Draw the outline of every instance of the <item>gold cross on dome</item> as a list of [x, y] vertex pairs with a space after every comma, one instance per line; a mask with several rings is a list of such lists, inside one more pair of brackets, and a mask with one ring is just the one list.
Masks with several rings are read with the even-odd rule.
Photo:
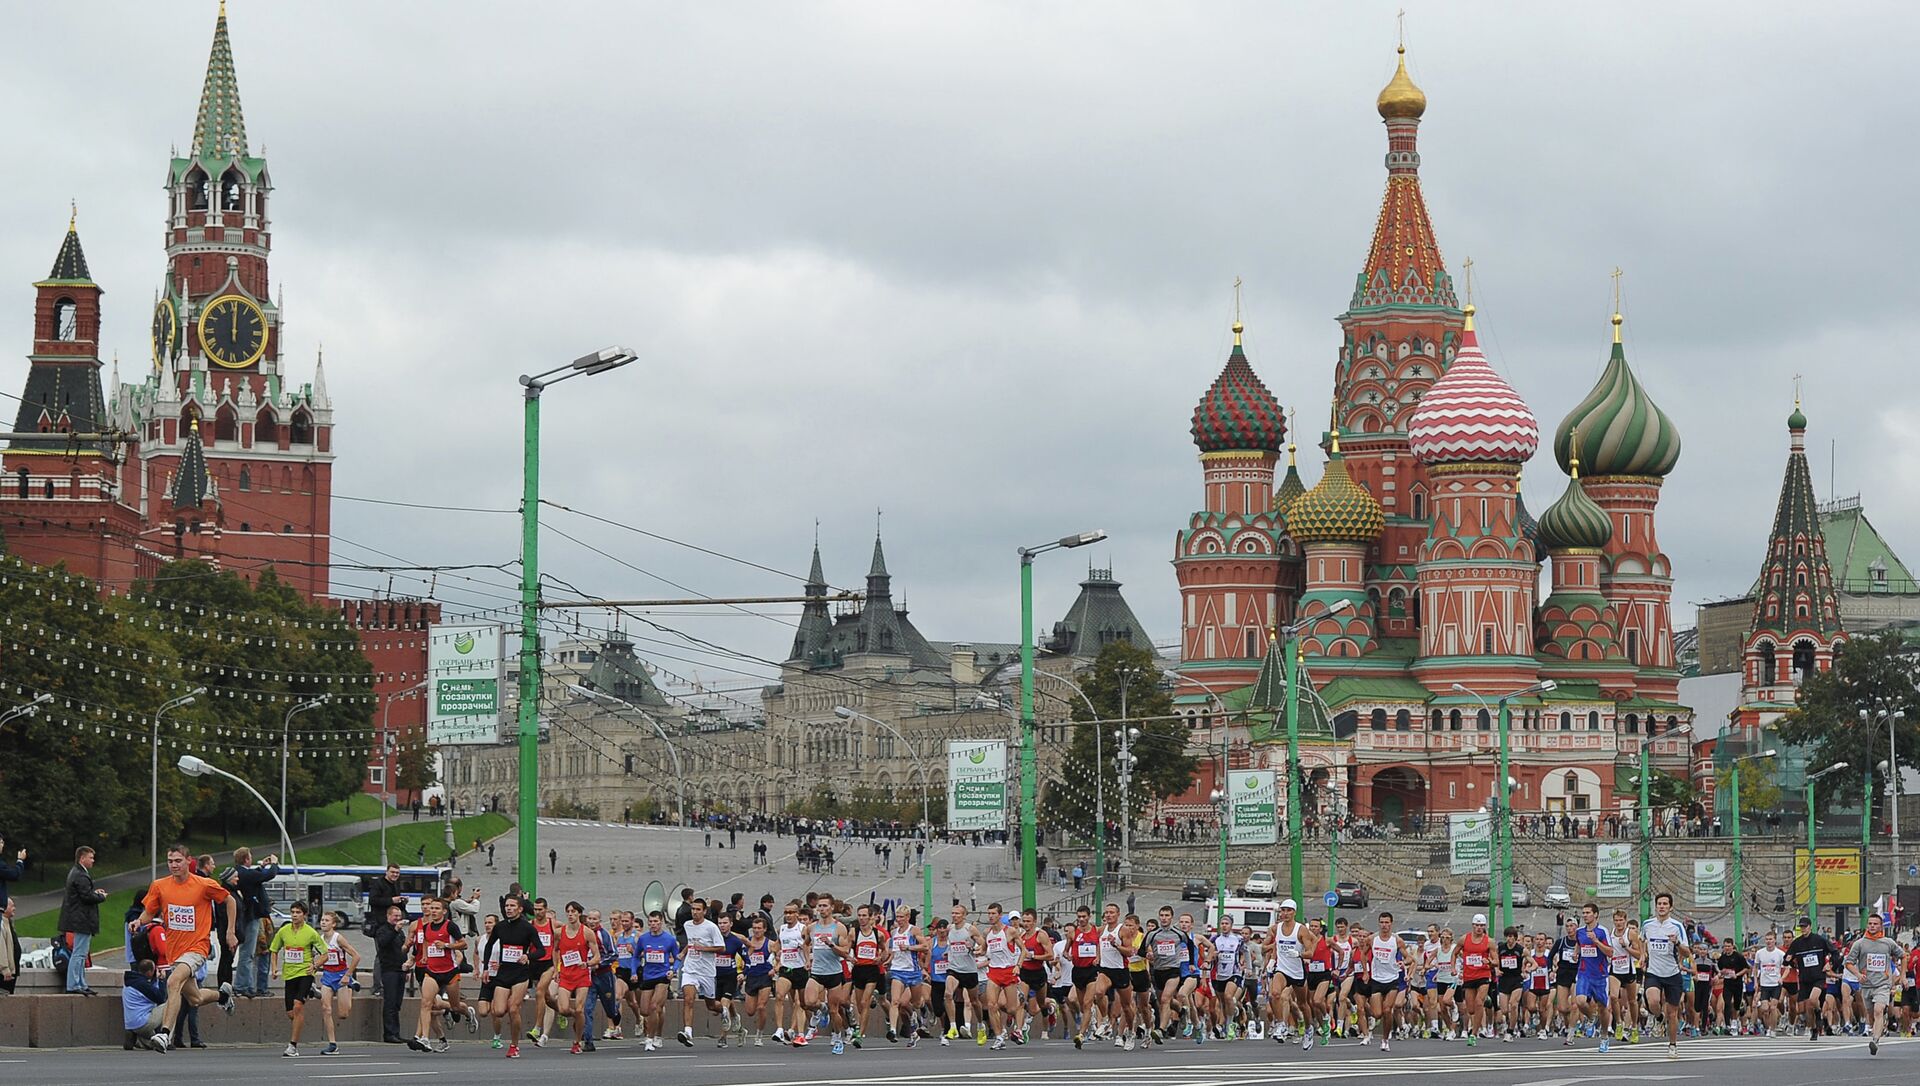
[[1473, 287], [1472, 269], [1474, 262], [1470, 256], [1462, 260], [1462, 269], [1466, 295], [1467, 305], [1472, 305]]

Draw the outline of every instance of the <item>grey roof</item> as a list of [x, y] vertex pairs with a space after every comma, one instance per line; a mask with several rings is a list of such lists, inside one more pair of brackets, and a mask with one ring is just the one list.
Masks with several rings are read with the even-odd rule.
[[594, 663], [580, 685], [643, 708], [669, 711], [673, 706], [657, 687], [634, 651], [633, 643], [622, 635], [614, 634], [601, 644]]
[[[866, 598], [860, 606], [830, 616], [824, 598], [805, 604], [790, 661], [808, 668], [837, 667], [847, 655], [866, 653], [907, 657], [913, 667], [945, 671], [949, 666], [947, 658], [912, 625], [904, 607], [897, 607], [892, 599], [890, 577], [886, 569], [881, 539], [876, 535], [873, 559], [867, 579]], [[825, 597], [825, 583], [808, 583], [807, 595]], [[817, 562], [810, 581], [824, 581]]]
[[69, 443], [63, 434], [97, 432], [106, 417], [98, 365], [88, 360], [83, 362], [34, 362], [30, 369], [14, 429], [21, 433], [47, 433], [48, 438], [17, 438], [10, 444], [13, 449], [65, 449]]
[[212, 491], [212, 483], [208, 471], [197, 421], [190, 428], [169, 496], [173, 508], [196, 508], [202, 505]]
[[53, 282], [84, 284], [92, 284], [89, 268], [76, 231], [71, 225], [46, 281]]
[[1104, 646], [1115, 641], [1126, 641], [1151, 653], [1155, 652], [1151, 638], [1120, 592], [1121, 583], [1114, 579], [1111, 569], [1090, 568], [1086, 579], [1080, 583], [1080, 594], [1062, 619], [1054, 624], [1052, 633], [1043, 647], [1046, 651], [1057, 654], [1089, 658], [1096, 657]]
[[827, 651], [827, 643], [833, 623], [824, 598], [828, 587], [825, 582], [818, 541], [813, 547], [812, 564], [805, 590], [807, 596], [789, 655], [789, 661], [810, 661]]

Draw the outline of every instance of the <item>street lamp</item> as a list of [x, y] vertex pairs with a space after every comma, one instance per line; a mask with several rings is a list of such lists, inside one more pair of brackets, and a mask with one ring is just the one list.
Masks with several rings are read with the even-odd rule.
[[1137, 760], [1131, 749], [1132, 742], [1140, 737], [1140, 729], [1131, 725], [1127, 708], [1128, 690], [1132, 677], [1146, 673], [1146, 668], [1116, 668], [1120, 686], [1121, 727], [1113, 733], [1120, 746], [1117, 762], [1116, 781], [1121, 794], [1120, 812], [1122, 817], [1122, 854], [1120, 872], [1120, 885], [1124, 888], [1131, 884], [1131, 866], [1130, 853], [1132, 822], [1131, 799], [1131, 783]]
[[923, 889], [923, 917], [931, 918], [933, 914], [933, 879], [929, 853], [931, 853], [930, 784], [925, 766], [917, 745], [908, 739], [892, 724], [843, 705], [835, 707], [833, 711], [838, 718], [849, 720], [857, 719], [866, 721], [883, 729], [901, 742], [908, 750], [914, 770], [920, 777], [922, 792], [922, 828], [926, 849], [921, 858]]
[[1088, 709], [1096, 743], [1095, 778], [1096, 795], [1095, 864], [1093, 899], [1093, 912], [1100, 914], [1104, 900], [1106, 832], [1104, 806], [1104, 783], [1103, 724], [1097, 711], [1084, 689], [1066, 677], [1048, 671], [1035, 671], [1037, 676], [1053, 679], [1070, 687], [1081, 699]]
[[40, 706], [51, 702], [53, 697], [52, 693], [41, 693], [23, 705], [11, 708], [0, 713], [0, 726], [15, 719], [22, 718], [30, 718], [36, 715]]
[[331, 694], [324, 693], [314, 698], [294, 705], [286, 713], [283, 720], [283, 737], [280, 780], [280, 802], [278, 810], [278, 818], [284, 823], [287, 816], [287, 785], [291, 721], [297, 714], [325, 705], [331, 701]]
[[[1880, 717], [1887, 722], [1889, 734], [1889, 758], [1879, 763], [1882, 775], [1886, 780], [1887, 803], [1891, 828], [1892, 855], [1895, 887], [1899, 880], [1901, 843], [1900, 804], [1901, 799], [1900, 780], [1897, 759], [1897, 727], [1905, 718], [1905, 711], [1897, 709], [1890, 712], [1883, 712]], [[1862, 708], [1859, 712], [1863, 723], [1869, 719], [1868, 710]], [[1862, 868], [1863, 878], [1866, 866], [1863, 858]]]
[[301, 882], [297, 858], [284, 820], [256, 789], [237, 775], [221, 769], [193, 755], [183, 754], [176, 765], [187, 776], [196, 778], [210, 774], [221, 776], [238, 783], [262, 803], [281, 831], [283, 847], [297, 884]]
[[1286, 690], [1286, 720], [1288, 747], [1288, 828], [1290, 839], [1290, 877], [1293, 898], [1298, 901], [1305, 897], [1303, 868], [1301, 771], [1299, 759], [1299, 716], [1298, 668], [1300, 664], [1297, 633], [1311, 622], [1352, 610], [1351, 600], [1340, 599], [1320, 614], [1282, 628], [1278, 631], [1282, 639], [1283, 680]]
[[1020, 708], [1021, 742], [1020, 754], [1022, 898], [1024, 910], [1037, 910], [1037, 777], [1036, 728], [1033, 712], [1034, 667], [1032, 562], [1036, 556], [1055, 549], [1074, 548], [1098, 542], [1108, 537], [1103, 529], [1063, 537], [1037, 546], [1018, 548], [1021, 582], [1021, 701]]
[[[1732, 889], [1734, 901], [1734, 920], [1736, 945], [1742, 948], [1746, 946], [1744, 938], [1741, 805], [1740, 792], [1740, 759], [1736, 757], [1730, 761], [1731, 809], [1734, 835], [1733, 840]], [[1776, 749], [1770, 748], [1752, 755], [1755, 759], [1776, 757]]]
[[575, 684], [566, 684], [569, 689], [590, 699], [599, 700], [633, 710], [651, 726], [668, 750], [674, 767], [677, 795], [676, 834], [679, 873], [682, 879], [686, 878], [690, 869], [686, 866], [685, 852], [687, 832], [685, 798], [685, 776], [677, 750], [659, 721], [639, 706], [622, 698]]
[[1808, 916], [1813, 922], [1814, 931], [1818, 931], [1818, 902], [1815, 823], [1814, 786], [1819, 779], [1847, 768], [1849, 763], [1841, 761], [1815, 773], [1808, 774], [1805, 779], [1807, 826], [1807, 888]]
[[1216, 787], [1210, 794], [1217, 806], [1217, 834], [1219, 841], [1216, 897], [1218, 913], [1216, 920], [1226, 916], [1228, 848], [1229, 837], [1228, 808], [1220, 802], [1229, 792], [1227, 780], [1231, 726], [1225, 715], [1225, 702], [1207, 683], [1185, 672], [1176, 672], [1180, 677], [1201, 687], [1211, 701], [1219, 706], [1221, 717], [1221, 745], [1216, 773]]
[[391, 757], [390, 734], [388, 727], [388, 715], [394, 700], [414, 694], [429, 686], [430, 681], [424, 679], [402, 690], [391, 692], [385, 698], [382, 709], [380, 736], [380, 754], [382, 769], [382, 797], [380, 805], [380, 823], [381, 863], [384, 868], [388, 863], [386, 828], [386, 815], [393, 798], [393, 778], [397, 771], [397, 758]]
[[201, 685], [188, 693], [165, 702], [156, 710], [152, 720], [151, 765], [150, 854], [150, 881], [157, 881], [158, 855], [157, 815], [158, 809], [158, 752], [160, 722], [168, 712], [194, 703], [197, 696], [206, 692], [206, 688]]
[[[1513, 926], [1512, 896], [1511, 787], [1509, 745], [1510, 723], [1510, 702], [1516, 699], [1554, 691], [1557, 685], [1552, 679], [1545, 679], [1499, 697], [1497, 716], [1499, 754], [1497, 780], [1509, 782], [1506, 792], [1498, 798], [1501, 814], [1497, 827], [1500, 856], [1500, 887], [1503, 928]], [[1463, 684], [1457, 682], [1450, 685], [1453, 691], [1469, 695], [1481, 703], [1483, 709], [1488, 707], [1484, 697]], [[1643, 768], [1648, 747], [1643, 740], [1641, 747]]]
[[518, 872], [528, 896], [534, 895], [538, 868], [538, 700], [541, 684], [541, 666], [538, 630], [539, 575], [538, 556], [539, 462], [540, 399], [545, 388], [577, 376], [600, 374], [635, 361], [638, 356], [631, 348], [611, 346], [536, 375], [521, 375], [519, 381], [524, 390], [522, 538], [520, 699], [518, 709]]

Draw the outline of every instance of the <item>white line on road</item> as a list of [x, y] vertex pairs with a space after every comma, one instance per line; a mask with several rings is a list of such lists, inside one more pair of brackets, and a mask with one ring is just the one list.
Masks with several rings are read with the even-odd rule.
[[439, 1071], [414, 1071], [410, 1072], [375, 1072], [308, 1076], [311, 1079], [355, 1079], [381, 1077], [416, 1077], [438, 1075]]

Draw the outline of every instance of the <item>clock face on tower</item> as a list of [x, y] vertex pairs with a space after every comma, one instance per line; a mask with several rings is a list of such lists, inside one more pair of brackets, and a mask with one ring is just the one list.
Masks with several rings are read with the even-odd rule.
[[199, 341], [202, 352], [208, 359], [221, 366], [234, 369], [246, 368], [257, 362], [264, 354], [267, 338], [267, 321], [261, 308], [251, 300], [239, 295], [224, 295], [211, 301], [202, 309], [198, 324]]
[[169, 297], [161, 300], [155, 308], [151, 337], [153, 362], [156, 371], [161, 369], [176, 353], [180, 328], [174, 303]]

